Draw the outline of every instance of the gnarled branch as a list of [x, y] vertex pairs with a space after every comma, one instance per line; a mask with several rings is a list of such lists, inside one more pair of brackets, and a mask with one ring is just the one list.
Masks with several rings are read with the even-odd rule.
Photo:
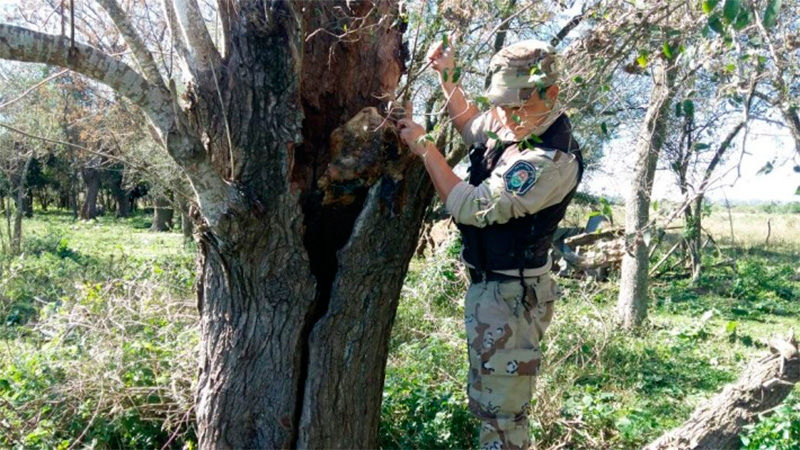
[[98, 0], [99, 4], [109, 15], [131, 49], [136, 60], [148, 81], [155, 86], [165, 88], [162, 77], [150, 52], [139, 34], [134, 28], [125, 13], [116, 0]]

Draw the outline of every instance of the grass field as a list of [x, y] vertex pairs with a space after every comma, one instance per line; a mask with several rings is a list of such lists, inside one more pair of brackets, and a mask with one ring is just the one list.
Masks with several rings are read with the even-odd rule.
[[[191, 410], [197, 351], [197, 319], [192, 290], [194, 278], [193, 248], [185, 246], [179, 233], [151, 233], [145, 218], [75, 222], [66, 214], [48, 213], [25, 221], [24, 255], [17, 257], [0, 256], [0, 387], [0, 448], [67, 448], [79, 439], [80, 445], [95, 448], [192, 448], [194, 440]], [[718, 251], [709, 251], [705, 261], [707, 268], [721, 261], [734, 261], [708, 269], [696, 286], [674, 269], [653, 280], [650, 319], [645, 327], [633, 334], [616, 330], [613, 313], [617, 290], [614, 275], [606, 284], [562, 278], [564, 293], [545, 343], [546, 362], [537, 386], [531, 429], [537, 448], [637, 448], [685, 419], [695, 406], [735, 378], [749, 360], [765, 352], [765, 340], [798, 325], [800, 286], [797, 275], [800, 240], [794, 236], [798, 214], [733, 211], [735, 245], [731, 246], [727, 211], [717, 208], [704, 223], [719, 245]], [[382, 413], [381, 440], [382, 448], [471, 448], [476, 446], [476, 423], [467, 411], [465, 394], [466, 366], [462, 297], [468, 281], [458, 261], [459, 244], [453, 235], [430, 256], [413, 261], [403, 292], [392, 337]], [[742, 448], [800, 449], [800, 395], [795, 394], [786, 404], [744, 435]], [[769, 247], [764, 245], [767, 219], [772, 227]]]

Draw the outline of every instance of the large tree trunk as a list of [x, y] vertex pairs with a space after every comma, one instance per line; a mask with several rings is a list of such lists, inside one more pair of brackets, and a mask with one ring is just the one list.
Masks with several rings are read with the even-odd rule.
[[131, 210], [130, 206], [131, 204], [130, 193], [127, 189], [122, 189], [118, 191], [115, 191], [115, 196], [116, 210], [115, 215], [119, 218], [126, 218], [130, 216]]
[[758, 420], [758, 414], [766, 411], [778, 405], [792, 392], [794, 385], [800, 381], [800, 360], [796, 342], [791, 336], [787, 341], [775, 340], [771, 343], [772, 354], [752, 362], [741, 375], [738, 381], [725, 387], [723, 391], [698, 407], [691, 416], [682, 426], [664, 434], [644, 450], [670, 450], [674, 449], [697, 450], [732, 450], [740, 448], [739, 436], [745, 425], [753, 423]]
[[157, 196], [154, 203], [154, 209], [153, 222], [149, 231], [162, 232], [170, 231], [173, 227], [174, 210], [171, 202], [166, 198], [162, 196]]
[[[238, 85], [225, 100], [238, 109], [231, 112], [231, 136], [238, 151], [231, 157], [225, 145], [217, 149], [218, 161], [225, 162], [232, 178], [248, 181], [245, 189], [253, 194], [245, 213], [226, 214], [223, 226], [200, 229], [203, 360], [198, 389], [198, 417], [201, 448], [377, 448], [381, 397], [389, 337], [403, 279], [416, 242], [417, 230], [433, 192], [419, 163], [410, 172], [405, 165], [410, 156], [400, 152], [392, 124], [365, 107], [378, 107], [381, 112], [398, 83], [402, 68], [401, 33], [391, 26], [396, 16], [396, 2], [383, 0], [374, 2], [316, 2], [302, 14], [303, 35], [283, 32], [262, 38], [256, 29], [232, 27], [233, 52], [227, 66], [261, 68], [245, 76], [237, 72]], [[345, 23], [353, 38], [343, 40], [330, 33], [314, 30], [342, 30]], [[296, 39], [305, 41], [301, 62], [290, 52]], [[290, 76], [265, 78], [258, 70], [268, 69]], [[290, 75], [299, 61], [301, 85]], [[217, 101], [215, 93], [208, 93], [207, 105]], [[218, 124], [214, 124], [221, 137], [228, 133]], [[278, 8], [275, 17], [290, 15]], [[223, 72], [221, 84], [229, 83]]]
[[617, 317], [622, 326], [629, 329], [639, 326], [647, 316], [648, 296], [649, 255], [645, 228], [649, 221], [649, 211], [653, 180], [660, 151], [663, 143], [669, 108], [673, 94], [673, 86], [675, 78], [675, 67], [668, 61], [658, 58], [653, 67], [653, 86], [647, 113], [636, 143], [635, 155], [636, 161], [631, 185], [626, 204], [626, 220], [627, 250], [623, 259], [621, 272], [620, 289], [617, 305]]
[[183, 198], [180, 201], [181, 229], [183, 237], [185, 242], [189, 242], [193, 240], [194, 224], [191, 215], [191, 209], [193, 208], [190, 203], [190, 202]]
[[90, 220], [97, 217], [97, 200], [100, 188], [100, 173], [97, 164], [94, 160], [81, 170], [81, 174], [86, 187], [86, 193], [83, 205], [80, 211], [80, 219], [85, 220]]
[[403, 72], [402, 20], [398, 17], [398, 0], [305, 2], [287, 1], [256, 2], [240, 0], [221, 2], [219, 49], [208, 34], [195, 0], [164, 1], [185, 83], [177, 89], [167, 89], [141, 39], [112, 1], [102, 1], [142, 69], [141, 73], [96, 49], [56, 36], [46, 36], [0, 23], [0, 57], [65, 65], [104, 82], [142, 108], [165, 148], [191, 181], [200, 217], [196, 232], [199, 247], [198, 303], [201, 313], [201, 361], [196, 404], [200, 448], [377, 448], [382, 387], [389, 339], [403, 278], [413, 252], [423, 214], [434, 193], [420, 162], [400, 147], [393, 120], [382, 117]]
[[27, 158], [19, 178], [19, 182], [17, 187], [16, 210], [14, 218], [14, 227], [10, 239], [10, 253], [13, 255], [19, 254], [21, 250], [22, 232], [22, 220], [25, 208], [24, 208], [26, 188], [25, 185], [27, 174], [34, 156], [32, 152]]

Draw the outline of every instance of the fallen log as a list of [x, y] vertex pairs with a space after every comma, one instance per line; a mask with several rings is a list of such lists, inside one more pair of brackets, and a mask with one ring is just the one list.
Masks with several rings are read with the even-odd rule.
[[725, 387], [723, 391], [698, 407], [687, 421], [680, 427], [666, 433], [643, 449], [645, 450], [713, 450], [738, 449], [740, 445], [739, 436], [744, 426], [758, 420], [758, 414], [769, 410], [780, 404], [789, 394], [800, 379], [800, 357], [797, 344], [792, 332], [787, 340], [776, 339], [770, 342], [771, 354], [750, 363], [736, 382]]
[[586, 233], [573, 236], [565, 239], [564, 243], [571, 248], [590, 245], [594, 244], [597, 240], [604, 240], [613, 239], [624, 235], [624, 229], [620, 228]]

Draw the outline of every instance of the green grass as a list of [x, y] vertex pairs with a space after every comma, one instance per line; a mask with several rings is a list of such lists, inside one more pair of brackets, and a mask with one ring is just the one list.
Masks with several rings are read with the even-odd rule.
[[[14, 257], [0, 255], [0, 423], [0, 448], [66, 448], [81, 436], [81, 445], [99, 448], [134, 448], [191, 447], [195, 442], [191, 411], [198, 341], [197, 317], [192, 290], [194, 275], [194, 249], [185, 247], [179, 233], [151, 233], [146, 215], [124, 220], [105, 218], [89, 222], [73, 222], [69, 214], [40, 213], [25, 222], [24, 254]], [[531, 429], [537, 448], [636, 449], [685, 420], [696, 406], [736, 378], [747, 362], [766, 351], [766, 340], [798, 324], [800, 288], [797, 275], [798, 244], [765, 247], [751, 242], [704, 259], [707, 269], [697, 285], [671, 270], [651, 283], [653, 303], [647, 325], [633, 334], [618, 330], [614, 322], [617, 281], [602, 283], [566, 279], [560, 280], [564, 293], [544, 342], [546, 361], [537, 383]], [[393, 329], [383, 400], [380, 439], [381, 448], [476, 448], [478, 423], [468, 412], [465, 390], [467, 369], [462, 299], [468, 282], [458, 258], [459, 243], [454, 235], [432, 256], [412, 261]], [[800, 444], [798, 394], [744, 435], [743, 448], [798, 448]]]
[[67, 448], [79, 438], [81, 445], [97, 448], [160, 448], [170, 441], [173, 448], [193, 443], [192, 425], [187, 422], [191, 406], [198, 334], [195, 304], [191, 290], [194, 280], [194, 256], [177, 233], [148, 233], [144, 216], [121, 220], [105, 217], [87, 222], [74, 222], [68, 214], [50, 212], [24, 221], [23, 253], [18, 256], [0, 255], [0, 338], [6, 341], [0, 345], [0, 448]]
[[[616, 279], [604, 284], [566, 279], [560, 280], [564, 293], [543, 346], [546, 357], [542, 374], [538, 379], [531, 428], [536, 448], [623, 449], [639, 448], [669, 429], [682, 423], [697, 405], [737, 378], [748, 361], [765, 353], [767, 340], [798, 325], [800, 286], [796, 276], [797, 244], [764, 247], [752, 242], [743, 248], [721, 248], [721, 255], [705, 259], [706, 272], [696, 286], [673, 270], [651, 284], [653, 303], [647, 324], [635, 333], [619, 331], [615, 324]], [[404, 430], [436, 429], [426, 434], [407, 433], [401, 441], [389, 426], [382, 428], [383, 448], [460, 448], [476, 446], [475, 421], [461, 420], [469, 429], [453, 436], [448, 422], [437, 426], [428, 415], [415, 413], [411, 406], [420, 404], [420, 398], [438, 402], [440, 410], [452, 414], [454, 401], [466, 409], [465, 386], [466, 358], [460, 306], [467, 282], [457, 260], [458, 244], [452, 241], [433, 256], [413, 262], [400, 307], [392, 343], [394, 352], [388, 368], [385, 397], [404, 404], [409, 413], [387, 419]], [[800, 408], [794, 400], [778, 419], [765, 418], [765, 426], [755, 427], [744, 436], [750, 448], [768, 447], [777, 441], [769, 437], [779, 433], [785, 448], [800, 448], [800, 435], [774, 429], [795, 430], [785, 424], [800, 421]], [[410, 367], [419, 367], [420, 357], [431, 352], [436, 353], [439, 364], [421, 364], [426, 377], [413, 389], [402, 381]], [[461, 383], [429, 375], [443, 372], [462, 376]], [[732, 259], [733, 265], [715, 265]]]

